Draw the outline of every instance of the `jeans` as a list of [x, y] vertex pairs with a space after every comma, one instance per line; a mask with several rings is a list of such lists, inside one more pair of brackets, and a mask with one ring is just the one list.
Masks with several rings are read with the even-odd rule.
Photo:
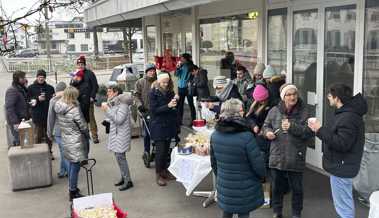
[[168, 167], [168, 160], [170, 144], [171, 140], [157, 140], [159, 141], [155, 141], [156, 151], [155, 159], [156, 173], [161, 173], [165, 171]]
[[334, 205], [339, 218], [354, 218], [355, 216], [355, 209], [353, 197], [353, 179], [351, 178], [342, 178], [331, 175], [330, 177], [330, 181], [333, 199]]
[[182, 125], [183, 116], [184, 112], [184, 107], [185, 97], [187, 97], [187, 101], [190, 108], [191, 115], [191, 119], [194, 120], [196, 119], [196, 111], [193, 100], [193, 96], [188, 96], [188, 92], [187, 88], [178, 88], [179, 99], [178, 106], [178, 114], [179, 124]]
[[89, 112], [89, 120], [90, 120], [89, 124], [92, 138], [94, 140], [98, 139], [98, 130], [95, 118], [94, 109], [94, 103], [90, 103]]
[[69, 186], [69, 191], [76, 191], [77, 189], [78, 180], [78, 176], [80, 169], [80, 163], [78, 162], [69, 162], [68, 172]]
[[34, 123], [35, 127], [35, 143], [38, 144], [45, 142], [43, 140], [44, 138], [47, 144], [48, 144], [49, 150], [52, 154], [52, 144], [51, 140], [47, 137], [47, 122], [42, 122], [44, 123]]
[[149, 127], [145, 126], [150, 124], [149, 123], [148, 118], [147, 120], [145, 117], [146, 125], [143, 122], [144, 138], [144, 150], [145, 152], [150, 153], [151, 145], [150, 134], [149, 136], [148, 132], [147, 128]]
[[126, 181], [125, 182], [131, 181], [130, 171], [129, 168], [128, 163], [126, 159], [126, 155], [124, 151], [124, 153], [119, 153], [115, 152], [115, 155], [118, 165], [119, 166], [122, 178]]
[[60, 153], [60, 169], [59, 174], [61, 175], [65, 175], [65, 173], [68, 173], [68, 164], [69, 164], [66, 159], [65, 161], [63, 149], [62, 140], [61, 136], [55, 136], [55, 141], [58, 145]]
[[[233, 213], [229, 213], [224, 211], [222, 217], [223, 218], [233, 218]], [[238, 218], [249, 218], [249, 213], [245, 213], [243, 214], [238, 214]]]
[[300, 216], [303, 208], [303, 173], [301, 172], [284, 171], [275, 169], [271, 169], [272, 185], [272, 205], [274, 213], [278, 214], [282, 214], [283, 204], [283, 197], [288, 191], [288, 187], [292, 190], [292, 214]]

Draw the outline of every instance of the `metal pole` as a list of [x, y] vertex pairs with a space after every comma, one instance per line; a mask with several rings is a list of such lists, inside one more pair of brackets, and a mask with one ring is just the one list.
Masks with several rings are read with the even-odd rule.
[[45, 6], [45, 24], [45, 28], [46, 46], [46, 51], [48, 62], [48, 72], [50, 72], [52, 70], [51, 61], [50, 41], [50, 33], [48, 23], [49, 22], [48, 19], [48, 0], [46, 0], [44, 1], [46, 5]]

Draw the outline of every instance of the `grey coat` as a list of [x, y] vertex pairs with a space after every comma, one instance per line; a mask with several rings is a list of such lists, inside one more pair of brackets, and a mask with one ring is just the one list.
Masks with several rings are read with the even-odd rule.
[[288, 118], [290, 123], [290, 127], [287, 133], [279, 131], [275, 139], [271, 141], [269, 161], [269, 167], [281, 170], [289, 171], [302, 172], [305, 167], [306, 150], [310, 140], [314, 135], [307, 125], [307, 120], [309, 115], [301, 99], [300, 99], [290, 114], [286, 113], [285, 110], [284, 102], [282, 101], [276, 106], [271, 109], [268, 114], [263, 125], [263, 132], [265, 136], [269, 131], [276, 132], [274, 131], [281, 128], [282, 119]]
[[61, 136], [61, 132], [59, 127], [56, 121], [57, 117], [57, 115], [54, 109], [56, 102], [61, 99], [61, 96], [56, 96], [52, 98], [49, 103], [48, 115], [47, 122], [47, 135], [51, 140], [53, 137], [54, 136]]
[[64, 156], [68, 161], [73, 162], [79, 162], [85, 159], [85, 154], [84, 150], [86, 145], [83, 134], [89, 136], [87, 124], [82, 115], [79, 106], [70, 106], [65, 103], [61, 100], [60, 100], [55, 103], [54, 109], [57, 115], [57, 120], [58, 124], [61, 129], [61, 133], [63, 149]]
[[113, 152], [119, 153], [123, 153], [131, 150], [131, 115], [130, 106], [133, 102], [132, 94], [126, 93], [121, 95], [117, 96], [108, 102], [109, 107], [110, 107], [107, 111], [105, 115], [106, 119], [110, 122], [110, 131], [108, 137], [108, 141], [106, 145], [107, 149]]

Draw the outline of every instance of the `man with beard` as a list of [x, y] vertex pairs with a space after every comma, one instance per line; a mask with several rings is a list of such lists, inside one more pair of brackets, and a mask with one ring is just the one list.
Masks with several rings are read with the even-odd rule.
[[28, 98], [31, 102], [31, 113], [33, 122], [35, 126], [35, 132], [36, 138], [35, 142], [38, 144], [43, 142], [44, 138], [49, 147], [50, 152], [52, 155], [52, 142], [47, 136], [47, 120], [49, 104], [50, 99], [52, 98], [55, 92], [53, 87], [46, 83], [46, 72], [41, 69], [37, 71], [36, 79], [33, 84], [28, 87]]
[[19, 135], [18, 131], [18, 127], [22, 120], [23, 119], [29, 119], [28, 109], [27, 90], [25, 86], [27, 81], [25, 77], [26, 73], [22, 71], [15, 71], [13, 74], [13, 79], [11, 87], [6, 90], [5, 99], [5, 106], [7, 123], [10, 129], [13, 136], [13, 146], [20, 145]]

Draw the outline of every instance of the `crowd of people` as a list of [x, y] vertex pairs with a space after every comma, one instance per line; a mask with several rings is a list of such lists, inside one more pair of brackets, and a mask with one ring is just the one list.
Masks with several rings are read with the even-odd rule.
[[[147, 63], [143, 77], [135, 83], [134, 96], [113, 85], [109, 86], [107, 90], [108, 100], [101, 105], [105, 118], [104, 122], [108, 139], [106, 145], [107, 149], [113, 152], [120, 170], [120, 179], [115, 185], [122, 191], [132, 188], [133, 184], [126, 155], [131, 147], [131, 105], [135, 103], [144, 120], [144, 161], [155, 160], [156, 182], [159, 186], [166, 186], [169, 180], [175, 179], [168, 170], [171, 140], [179, 141], [186, 98], [189, 107], [192, 121], [198, 119], [196, 109], [202, 105], [217, 116], [215, 130], [211, 137], [210, 159], [213, 171], [216, 176], [216, 185], [218, 204], [223, 211], [222, 217], [229, 218], [236, 214], [241, 218], [249, 217], [250, 212], [260, 207], [264, 202], [262, 183], [270, 181], [272, 188], [272, 205], [274, 218], [283, 218], [283, 198], [287, 193], [292, 192], [292, 218], [300, 218], [303, 210], [303, 174], [305, 169], [307, 147], [316, 136], [323, 141], [323, 168], [331, 174], [330, 180], [335, 208], [341, 218], [354, 218], [354, 204], [352, 194], [352, 179], [358, 173], [363, 150], [364, 138], [364, 125], [362, 117], [367, 111], [367, 103], [360, 93], [354, 96], [351, 88], [343, 84], [336, 84], [326, 90], [330, 106], [335, 108], [335, 122], [322, 126], [319, 120], [311, 116], [304, 101], [300, 97], [298, 88], [294, 84], [286, 83], [285, 73], [277, 73], [273, 67], [258, 63], [252, 72], [236, 62], [232, 53], [227, 53], [225, 58], [221, 61], [221, 68], [230, 72], [230, 78], [219, 76], [212, 78], [215, 97], [210, 94], [207, 70], [197, 66], [193, 62], [190, 54], [182, 54], [174, 72], [157, 72], [155, 65]], [[39, 70], [35, 82], [28, 87], [24, 72], [16, 71], [13, 75], [13, 82], [6, 94], [6, 105], [7, 121], [14, 136], [14, 145], [19, 145], [18, 135], [18, 126], [23, 119], [32, 118], [36, 132], [36, 142], [40, 143], [44, 138], [50, 149], [53, 139], [58, 144], [61, 155], [59, 177], [69, 176], [69, 200], [82, 196], [77, 186], [80, 167], [89, 156], [90, 137], [95, 144], [99, 142], [93, 106], [98, 86], [95, 74], [87, 68], [85, 58], [81, 56], [77, 61], [78, 69], [73, 75], [69, 86], [61, 82], [57, 84], [55, 89], [46, 83], [46, 72]], [[151, 151], [152, 141], [155, 147], [155, 157]]]

